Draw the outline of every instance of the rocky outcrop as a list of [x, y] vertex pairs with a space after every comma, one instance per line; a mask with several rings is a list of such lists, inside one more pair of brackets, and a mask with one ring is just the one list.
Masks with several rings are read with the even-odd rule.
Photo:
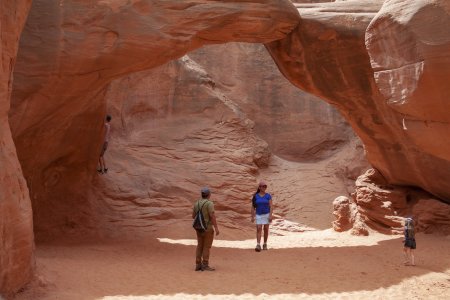
[[[298, 12], [289, 0], [209, 1], [155, 1], [145, 0], [86, 3], [35, 0], [21, 40], [12, 84], [10, 81], [19, 33], [25, 17], [27, 4], [1, 3], [8, 16], [6, 25], [2, 25], [2, 49], [0, 130], [2, 173], [1, 229], [3, 248], [0, 275], [14, 274], [2, 281], [3, 289], [13, 290], [30, 275], [32, 239], [29, 200], [10, 134], [10, 127], [33, 203], [36, 233], [43, 239], [71, 229], [93, 230], [97, 224], [91, 213], [96, 211], [106, 224], [122, 220], [124, 226], [138, 227], [149, 218], [169, 220], [180, 217], [188, 204], [175, 196], [176, 188], [162, 165], [178, 161], [176, 180], [183, 182], [186, 188], [177, 190], [188, 197], [208, 171], [221, 156], [228, 160], [224, 170], [233, 174], [232, 183], [249, 189], [259, 166], [267, 164], [269, 150], [265, 143], [252, 134], [257, 130], [248, 120], [250, 115], [277, 152], [288, 159], [311, 160], [326, 157], [345, 140], [347, 132], [338, 133], [330, 126], [324, 135], [299, 142], [289, 138], [291, 133], [280, 130], [290, 122], [278, 104], [260, 102], [261, 107], [273, 110], [280, 122], [268, 122], [243, 98], [238, 101], [215, 88], [216, 81], [192, 58], [168, 65], [164, 64], [202, 46], [233, 41], [265, 43], [283, 74], [298, 87], [332, 103], [349, 122], [364, 143], [368, 158], [380, 174], [358, 180], [358, 188], [353, 200], [340, 199], [335, 204], [343, 216], [341, 230], [358, 221], [357, 230], [363, 233], [366, 225], [388, 233], [397, 227], [405, 210], [426, 215], [419, 223], [423, 230], [434, 230], [433, 222], [447, 225], [445, 216], [433, 208], [446, 212], [446, 206], [427, 205], [429, 197], [417, 196], [404, 186], [418, 187], [450, 203], [450, 159], [449, 155], [447, 103], [449, 68], [448, 61], [449, 45], [448, 32], [435, 29], [448, 27], [449, 3], [443, 0], [423, 1], [340, 1], [316, 4], [297, 4]], [[110, 82], [131, 73], [158, 67], [169, 73], [163, 82], [169, 89], [166, 102], [150, 102], [124, 97], [112, 100], [110, 108], [120, 114], [121, 126], [114, 126], [123, 135], [116, 147], [109, 150], [117, 159], [111, 162], [116, 170], [125, 170], [114, 183], [106, 177], [96, 177], [95, 168], [101, 142], [100, 135], [108, 98], [130, 85], [118, 81], [106, 89]], [[147, 168], [142, 168], [142, 161], [151, 161], [153, 167], [164, 175], [145, 183]], [[193, 181], [186, 180], [187, 158], [196, 162], [199, 167]], [[174, 78], [184, 78], [188, 90], [177, 99], [172, 88], [182, 86], [173, 83]], [[127, 209], [121, 210], [124, 201], [133, 201], [143, 209], [143, 213]], [[241, 212], [230, 204], [227, 219], [236, 219]], [[242, 190], [237, 189], [222, 197], [236, 201]], [[215, 160], [207, 161], [194, 155], [198, 150], [209, 154]], [[339, 137], [327, 144], [318, 144], [327, 134]], [[182, 114], [183, 108], [198, 118], [198, 124]], [[123, 155], [137, 150], [138, 154], [129, 163]], [[166, 199], [171, 212], [152, 199]], [[201, 82], [201, 90], [193, 92], [192, 81]], [[319, 115], [329, 117], [332, 110], [320, 110]], [[262, 88], [261, 94], [272, 92], [266, 83]], [[8, 125], [7, 116], [11, 90], [12, 97]], [[418, 202], [413, 206], [409, 205], [408, 195]], [[171, 139], [166, 139], [159, 129], [164, 129]], [[148, 80], [138, 74], [133, 80]], [[135, 181], [125, 178], [135, 175], [140, 179]], [[147, 117], [156, 118], [160, 123], [155, 124]], [[217, 174], [213, 182], [224, 181]], [[98, 189], [90, 190], [92, 181]], [[223, 186], [211, 184], [216, 190]]]
[[226, 228], [236, 228], [243, 214], [248, 212], [248, 199], [245, 195], [254, 189], [258, 167], [267, 166], [270, 154], [267, 144], [253, 133], [253, 122], [240, 113], [239, 108], [220, 88], [216, 87], [216, 83], [200, 64], [186, 56], [181, 59], [145, 72], [136, 73], [115, 81], [111, 84], [106, 95], [109, 112], [121, 120], [113, 120], [113, 133], [111, 146], [106, 155], [106, 161], [109, 167], [108, 174], [96, 176], [90, 201], [96, 208], [96, 219], [103, 235], [118, 237], [131, 233], [135, 235], [146, 234], [150, 231], [164, 232], [166, 227], [171, 231], [179, 231], [180, 237], [191, 227], [182, 221], [189, 217], [193, 200], [198, 198], [201, 186], [208, 186], [212, 192], [212, 196], [221, 215], [221, 227]]
[[27, 187], [17, 156], [8, 121], [8, 113], [12, 88], [12, 74], [15, 64], [19, 37], [32, 1], [5, 1], [0, 1], [1, 20], [0, 33], [1, 38], [0, 53], [0, 169], [0, 298], [19, 289], [30, 278], [34, 263], [33, 248], [32, 215], [30, 201]]
[[[96, 207], [96, 217], [102, 233], [117, 237], [126, 233], [142, 234], [151, 231], [159, 231], [176, 226], [180, 239], [189, 234], [185, 216], [191, 210], [192, 200], [198, 198], [200, 186], [208, 185], [213, 192], [213, 198], [220, 215], [220, 224], [230, 232], [248, 227], [249, 199], [261, 174], [259, 169], [266, 167], [272, 154], [288, 158], [292, 161], [307, 162], [323, 160], [342, 150], [354, 137], [349, 127], [337, 111], [322, 101], [295, 88], [279, 72], [262, 45], [234, 43], [210, 46], [192, 52], [180, 59], [148, 71], [136, 73], [114, 81], [109, 87], [106, 96], [108, 103], [108, 112], [113, 115], [113, 134], [111, 144], [106, 156], [107, 163], [110, 167], [107, 175], [95, 177], [93, 190], [89, 202]], [[277, 203], [284, 208], [294, 206], [288, 211], [295, 211], [296, 206], [292, 202], [292, 189], [284, 193], [276, 193]], [[335, 162], [332, 169], [336, 169], [339, 163]], [[329, 144], [335, 144], [334, 150]]]
[[351, 233], [354, 235], [368, 235], [369, 233], [365, 220], [358, 210], [358, 205], [347, 197], [345, 196], [338, 196], [333, 202], [333, 214], [336, 220], [332, 222], [332, 226], [335, 231], [341, 232], [346, 231], [351, 229]]
[[[364, 180], [359, 179], [353, 201], [340, 198], [335, 201], [335, 213], [339, 219], [334, 223], [335, 230], [345, 230], [351, 224], [358, 224], [355, 233], [366, 234], [367, 230], [361, 229], [361, 223], [383, 232], [391, 232], [401, 225], [401, 212], [410, 208], [405, 202], [406, 195], [415, 194], [415, 189], [400, 186], [418, 187], [434, 195], [421, 198], [433, 198], [450, 203], [450, 184], [447, 179], [450, 175], [450, 150], [447, 138], [450, 132], [448, 105], [445, 97], [449, 92], [450, 67], [448, 58], [450, 54], [450, 42], [448, 29], [450, 20], [450, 4], [446, 1], [412, 1], [392, 0], [384, 1], [346, 1], [324, 4], [297, 4], [302, 20], [298, 28], [284, 39], [267, 44], [268, 48], [283, 73], [297, 86], [324, 99], [338, 108], [364, 143], [368, 160], [378, 171], [385, 182], [380, 185], [360, 186]], [[441, 215], [432, 220], [445, 226], [447, 221], [440, 221]], [[383, 186], [391, 186], [386, 192]]]
[[[93, 209], [87, 199], [86, 187], [93, 177], [100, 144], [100, 134], [106, 103], [104, 99], [105, 87], [112, 79], [133, 72], [158, 66], [203, 45], [231, 41], [266, 42], [282, 37], [298, 23], [298, 13], [288, 1], [247, 1], [236, 6], [236, 1], [221, 3], [214, 1], [192, 1], [188, 4], [178, 1], [122, 1], [90, 3], [67, 1], [34, 1], [20, 44], [20, 48], [16, 64], [16, 55], [19, 37], [32, 1], [7, 1], [2, 1], [1, 51], [2, 55], [0, 91], [0, 140], [2, 144], [0, 151], [1, 170], [0, 233], [1, 248], [0, 257], [0, 293], [14, 291], [30, 277], [33, 261], [33, 238], [30, 199], [22, 171], [26, 178], [33, 203], [36, 231], [43, 238], [50, 237], [53, 233], [81, 227], [92, 228], [88, 213]], [[14, 81], [11, 80], [14, 65]]]
[[[397, 0], [395, 1], [386, 1], [378, 14], [368, 27], [366, 35], [366, 44], [374, 74], [374, 79], [379, 92], [382, 96], [382, 115], [394, 115], [396, 122], [388, 126], [391, 132], [389, 139], [392, 145], [400, 145], [399, 149], [382, 151], [384, 163], [374, 164], [391, 183], [418, 186], [450, 203], [450, 183], [447, 179], [450, 175], [450, 120], [448, 95], [450, 91], [448, 83], [450, 79], [450, 30], [450, 2], [445, 0], [423, 1], [413, 1]], [[375, 156], [373, 160], [381, 160], [381, 156]]]
[[30, 188], [33, 202], [36, 234], [44, 238], [65, 230], [79, 229], [80, 224], [92, 229], [88, 214], [92, 208], [87, 199], [86, 188], [93, 178], [101, 145], [101, 134], [102, 122], [106, 109], [105, 93], [107, 84], [112, 80], [126, 74], [156, 67], [204, 45], [231, 41], [254, 42], [267, 42], [281, 38], [296, 26], [299, 20], [298, 13], [289, 1], [262, 0], [221, 2], [204, 0], [185, 3], [181, 1], [120, 1], [95, 3], [47, 1], [36, 0], [33, 4], [21, 41], [15, 73], [13, 97], [11, 103], [10, 122], [19, 157]]
[[231, 43], [226, 45], [208, 46], [190, 53], [189, 57], [198, 62], [213, 79], [217, 85], [235, 104], [241, 113], [254, 122], [254, 132], [268, 143], [273, 154], [290, 161], [303, 162], [311, 162], [327, 158], [338, 151], [354, 137], [354, 133], [336, 109], [325, 103], [320, 99], [302, 91], [295, 87], [282, 76], [265, 49], [260, 45], [240, 43]]
[[447, 179], [450, 175], [450, 153], [447, 143], [449, 130], [448, 107], [445, 96], [449, 93], [447, 83], [449, 76], [448, 56], [450, 44], [445, 24], [449, 21], [449, 3], [445, 1], [398, 1], [387, 1], [379, 13], [383, 1], [350, 1], [316, 4], [296, 4], [303, 19], [299, 27], [285, 39], [269, 43], [268, 48], [283, 73], [297, 86], [326, 100], [337, 107], [363, 141], [369, 162], [392, 184], [399, 185], [417, 186], [450, 203], [450, 184]]
[[390, 185], [384, 177], [375, 169], [371, 169], [359, 177], [356, 182], [356, 189], [351, 198], [343, 197], [339, 197], [334, 200], [334, 214], [336, 219], [333, 223], [333, 228], [337, 231], [345, 231], [351, 229], [352, 234], [359, 235], [367, 235], [369, 232], [369, 228], [386, 234], [401, 233], [405, 217], [414, 217], [416, 230], [420, 232], [438, 232], [444, 234], [450, 234], [450, 206], [438, 200], [431, 195], [420, 190]]

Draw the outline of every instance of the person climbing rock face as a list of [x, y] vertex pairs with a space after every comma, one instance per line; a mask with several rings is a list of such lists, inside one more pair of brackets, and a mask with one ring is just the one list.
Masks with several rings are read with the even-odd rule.
[[108, 169], [105, 162], [104, 155], [108, 147], [109, 142], [110, 138], [110, 133], [111, 127], [110, 123], [112, 118], [110, 115], [106, 115], [106, 120], [104, 124], [103, 137], [103, 142], [101, 151], [99, 159], [99, 163], [100, 167], [96, 170], [101, 174], [103, 174], [107, 173]]

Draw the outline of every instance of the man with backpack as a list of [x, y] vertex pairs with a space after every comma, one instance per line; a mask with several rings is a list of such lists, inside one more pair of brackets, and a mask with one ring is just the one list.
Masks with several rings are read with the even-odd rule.
[[206, 187], [201, 190], [201, 196], [202, 198], [195, 203], [193, 208], [192, 217], [194, 220], [193, 226], [196, 230], [197, 237], [196, 260], [196, 264], [195, 271], [214, 271], [215, 269], [209, 266], [209, 261], [210, 251], [214, 237], [214, 233], [219, 236], [219, 231], [215, 215], [214, 204], [210, 199], [211, 194], [210, 189]]

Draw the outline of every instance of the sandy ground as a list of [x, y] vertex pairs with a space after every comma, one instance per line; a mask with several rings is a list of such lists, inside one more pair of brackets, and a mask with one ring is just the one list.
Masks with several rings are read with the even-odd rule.
[[372, 234], [368, 237], [355, 237], [345, 233], [337, 233], [329, 230], [311, 231], [270, 238], [270, 250], [257, 253], [253, 250], [254, 240], [234, 241], [215, 240], [210, 263], [218, 269], [214, 272], [194, 272], [195, 241], [191, 239], [181, 240], [165, 238], [156, 238], [138, 243], [92, 242], [79, 243], [63, 242], [37, 246], [37, 279], [26, 289], [16, 296], [14, 300], [31, 299], [62, 299], [66, 300], [93, 299], [113, 300], [152, 299], [360, 299], [450, 299], [450, 239], [431, 235], [418, 234], [417, 267], [402, 266], [401, 237]]
[[36, 279], [16, 296], [14, 300], [131, 300], [156, 299], [426, 299], [450, 299], [450, 237], [421, 234], [417, 235], [416, 267], [403, 266], [402, 236], [390, 236], [372, 233], [367, 237], [352, 236], [348, 233], [338, 233], [331, 230], [331, 203], [334, 198], [345, 193], [346, 189], [333, 174], [328, 164], [294, 164], [275, 159], [269, 168], [261, 176], [269, 181], [269, 192], [273, 193], [277, 208], [276, 216], [269, 241], [269, 250], [255, 253], [254, 229], [250, 223], [237, 230], [227, 226], [221, 226], [221, 233], [214, 242], [210, 262], [217, 270], [213, 272], [195, 272], [195, 234], [188, 218], [157, 227], [144, 238], [138, 239], [130, 232], [127, 241], [68, 239], [36, 244]]

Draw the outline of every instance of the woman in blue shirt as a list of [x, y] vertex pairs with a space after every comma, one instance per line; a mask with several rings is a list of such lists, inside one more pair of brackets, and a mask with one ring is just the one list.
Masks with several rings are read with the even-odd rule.
[[256, 236], [257, 240], [257, 244], [254, 251], [261, 252], [261, 245], [260, 245], [262, 230], [264, 227], [264, 242], [262, 250], [267, 250], [267, 242], [269, 231], [269, 224], [272, 220], [272, 198], [270, 194], [265, 192], [267, 187], [267, 184], [261, 180], [257, 191], [254, 195], [252, 201], [251, 220], [253, 223], [256, 219], [256, 224], [257, 234]]

